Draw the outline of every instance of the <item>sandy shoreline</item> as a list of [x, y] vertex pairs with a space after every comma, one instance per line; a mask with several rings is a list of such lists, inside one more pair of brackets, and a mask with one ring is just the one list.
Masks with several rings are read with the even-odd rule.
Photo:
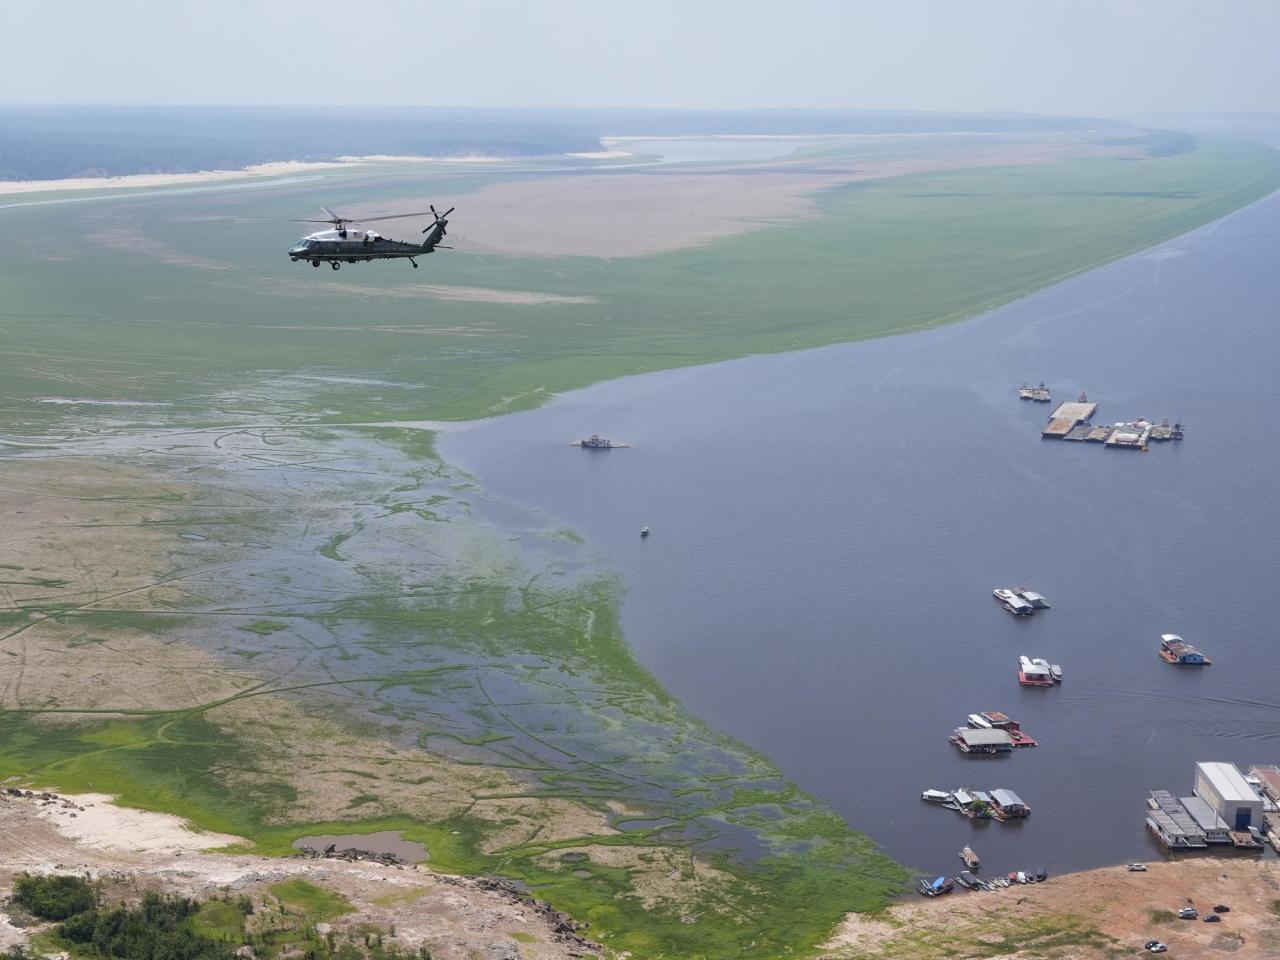
[[328, 161], [282, 161], [252, 165], [239, 169], [202, 171], [187, 173], [125, 175], [113, 177], [18, 181], [0, 181], [0, 196], [70, 191], [191, 185], [243, 179], [278, 177], [323, 170], [342, 169], [373, 163], [504, 163], [510, 158], [502, 157], [472, 156], [442, 157], [424, 156], [370, 155], [361, 157], [344, 156]]

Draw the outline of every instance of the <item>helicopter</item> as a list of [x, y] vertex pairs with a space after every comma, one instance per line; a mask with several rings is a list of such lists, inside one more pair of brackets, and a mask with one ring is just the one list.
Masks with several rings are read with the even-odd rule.
[[[326, 260], [334, 271], [340, 269], [342, 263], [401, 258], [408, 259], [414, 268], [418, 267], [416, 256], [432, 253], [436, 248], [451, 249], [439, 243], [446, 234], [447, 218], [457, 208], [453, 207], [441, 214], [430, 204], [430, 211], [356, 219], [341, 217], [325, 207], [320, 208], [326, 215], [326, 219], [300, 219], [287, 222], [320, 223], [332, 224], [332, 229], [315, 232], [298, 241], [287, 253], [293, 263], [302, 260], [309, 261], [313, 267], [317, 267]], [[429, 216], [433, 217], [433, 223], [421, 232], [427, 235], [422, 244], [385, 238], [374, 230], [348, 230], [348, 224], [359, 223], [364, 224], [385, 220]]]

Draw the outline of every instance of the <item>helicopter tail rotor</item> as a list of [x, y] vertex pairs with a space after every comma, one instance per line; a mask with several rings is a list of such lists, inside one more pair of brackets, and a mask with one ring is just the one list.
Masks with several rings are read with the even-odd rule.
[[446, 234], [446, 230], [448, 223], [447, 217], [451, 214], [456, 207], [451, 207], [442, 214], [436, 211], [433, 204], [430, 208], [434, 221], [432, 225], [423, 230], [423, 234], [427, 235], [422, 245], [424, 252], [431, 252], [437, 247]]

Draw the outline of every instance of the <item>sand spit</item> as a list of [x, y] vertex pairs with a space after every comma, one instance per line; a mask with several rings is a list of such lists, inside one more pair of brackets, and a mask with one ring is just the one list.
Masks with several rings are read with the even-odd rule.
[[328, 161], [283, 161], [251, 165], [240, 169], [203, 171], [184, 173], [127, 175], [123, 176], [20, 181], [0, 181], [0, 196], [69, 191], [184, 186], [244, 179], [278, 177], [325, 170], [343, 169], [375, 163], [438, 163], [461, 164], [505, 162], [511, 158], [488, 156], [438, 156], [369, 155], [365, 156], [344, 156]]
[[[1280, 957], [1280, 862], [1246, 857], [1205, 857], [1150, 864], [1147, 872], [1134, 873], [1118, 866], [1049, 878], [1047, 883], [1012, 887], [992, 893], [960, 891], [932, 901], [913, 896], [878, 917], [850, 914], [824, 949], [824, 959], [867, 960], [871, 958], [1004, 957], [1086, 960], [1141, 955], [1143, 943], [1156, 938], [1169, 946], [1169, 957], [1204, 957], [1229, 953], [1237, 958]], [[1175, 919], [1177, 910], [1190, 903], [1203, 914], [1219, 903], [1231, 907], [1219, 923]]]

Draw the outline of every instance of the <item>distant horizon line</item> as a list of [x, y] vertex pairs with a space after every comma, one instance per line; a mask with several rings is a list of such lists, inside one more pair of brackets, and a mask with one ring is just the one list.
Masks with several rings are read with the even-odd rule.
[[[0, 110], [13, 109], [183, 109], [331, 111], [335, 110], [378, 111], [403, 110], [437, 110], [453, 112], [477, 111], [566, 112], [765, 113], [817, 113], [834, 114], [970, 116], [997, 117], [1058, 117], [1078, 119], [1112, 119], [1105, 114], [1044, 112], [1028, 110], [865, 107], [816, 107], [794, 106], [721, 107], [611, 106], [537, 106], [489, 105], [480, 106], [405, 104], [227, 103], [182, 103], [108, 102], [79, 101], [75, 102], [0, 102]], [[1219, 115], [1219, 111], [1189, 111], [1193, 113]], [[1143, 111], [1156, 113], [1173, 111]], [[1254, 111], [1257, 116], [1268, 115]]]

